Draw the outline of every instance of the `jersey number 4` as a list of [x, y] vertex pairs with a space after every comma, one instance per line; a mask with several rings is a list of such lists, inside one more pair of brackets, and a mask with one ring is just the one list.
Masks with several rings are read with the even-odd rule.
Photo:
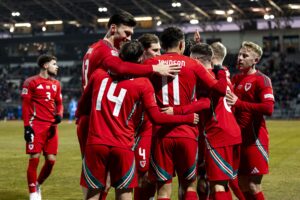
[[[118, 96], [114, 96], [114, 92], [116, 88], [117, 84], [118, 83], [112, 82], [109, 87], [109, 89], [107, 95], [107, 99], [110, 101], [115, 103], [114, 109], [113, 112], [113, 116], [114, 116], [118, 117], [120, 112], [121, 107], [127, 91], [126, 89], [121, 88], [120, 92]], [[96, 106], [96, 110], [101, 110], [101, 104], [106, 86], [107, 86], [108, 78], [106, 78], [102, 80], [99, 90], [97, 98]]]

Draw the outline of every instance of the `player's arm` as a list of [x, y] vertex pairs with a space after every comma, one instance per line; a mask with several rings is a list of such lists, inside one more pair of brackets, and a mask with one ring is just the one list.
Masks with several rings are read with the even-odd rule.
[[156, 103], [155, 104], [154, 90], [149, 80], [146, 80], [142, 92], [142, 102], [146, 109], [148, 115], [151, 121], [156, 124], [182, 124], [186, 123], [191, 124], [196, 124], [199, 122], [199, 118], [197, 114], [179, 115], [168, 115], [160, 112], [158, 107]]
[[152, 74], [152, 73], [156, 73], [161, 75], [164, 76], [174, 76], [174, 73], [178, 73], [180, 71], [180, 67], [176, 65], [166, 65], [161, 63], [155, 64], [139, 64], [128, 62], [122, 61], [118, 56], [114, 55], [113, 51], [110, 49], [106, 49], [108, 50], [104, 50], [105, 54], [103, 60], [101, 64], [103, 68], [103, 69], [108, 70], [119, 75], [123, 75], [144, 76], [148, 76]]
[[177, 106], [164, 108], [161, 109], [164, 113], [169, 114], [181, 115], [183, 114], [198, 113], [202, 111], [202, 110], [209, 109], [210, 107], [210, 99], [208, 98], [200, 98], [199, 100], [195, 101], [188, 105], [181, 106]]
[[236, 109], [254, 113], [260, 113], [269, 116], [271, 116], [274, 110], [274, 99], [273, 92], [271, 87], [263, 87], [260, 92], [259, 97], [261, 102], [257, 103], [252, 102], [248, 102], [240, 100], [234, 93], [230, 92], [229, 91], [227, 95], [226, 93], [226, 100], [229, 106], [234, 106]]
[[192, 68], [194, 71], [196, 75], [201, 82], [202, 83], [214, 92], [214, 94], [216, 94], [220, 96], [225, 96], [226, 92], [227, 84], [226, 74], [224, 70], [219, 70], [217, 73], [217, 80], [200, 64], [198, 65], [197, 65]]
[[61, 86], [59, 82], [58, 81], [57, 87], [57, 91], [55, 99], [56, 109], [55, 122], [53, 123], [57, 124], [60, 123], [63, 116], [63, 105], [62, 101]]
[[92, 95], [93, 89], [94, 79], [96, 72], [91, 76], [91, 77], [81, 97], [78, 102], [77, 107], [77, 109], [75, 115], [76, 118], [80, 118], [83, 115], [89, 115], [91, 110], [92, 99]]
[[30, 111], [31, 105], [32, 93], [32, 89], [31, 82], [27, 80], [26, 80], [23, 85], [22, 90], [21, 96], [22, 98], [22, 114], [23, 118], [24, 126], [30, 126], [30, 122], [29, 124], [30, 118]]
[[26, 142], [33, 142], [34, 140], [34, 131], [30, 125], [29, 121], [30, 119], [30, 111], [32, 95], [32, 90], [34, 87], [32, 86], [30, 81], [26, 80], [23, 85], [21, 96], [22, 96], [22, 113], [24, 125], [24, 138]]

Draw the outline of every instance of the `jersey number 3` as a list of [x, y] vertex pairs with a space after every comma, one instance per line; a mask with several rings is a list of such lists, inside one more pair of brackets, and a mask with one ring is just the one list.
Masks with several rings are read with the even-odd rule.
[[[121, 88], [120, 92], [118, 96], [114, 96], [114, 92], [116, 88], [117, 84], [118, 83], [112, 82], [109, 87], [109, 89], [107, 95], [107, 99], [110, 101], [115, 103], [115, 106], [113, 112], [113, 116], [114, 116], [118, 117], [120, 112], [121, 107], [127, 91], [126, 89]], [[102, 80], [99, 90], [97, 98], [96, 106], [96, 110], [101, 110], [101, 104], [106, 86], [107, 86], [108, 78], [106, 78]]]

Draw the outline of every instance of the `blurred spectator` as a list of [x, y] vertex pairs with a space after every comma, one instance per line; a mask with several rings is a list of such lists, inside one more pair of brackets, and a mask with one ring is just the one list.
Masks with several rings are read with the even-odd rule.
[[76, 97], [73, 97], [70, 102], [68, 107], [69, 115], [69, 122], [70, 124], [75, 117], [75, 113], [77, 108], [77, 102], [75, 98]]

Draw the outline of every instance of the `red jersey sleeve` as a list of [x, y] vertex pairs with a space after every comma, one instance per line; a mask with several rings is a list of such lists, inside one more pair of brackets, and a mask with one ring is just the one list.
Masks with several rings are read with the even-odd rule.
[[120, 59], [116, 51], [109, 48], [109, 47], [106, 46], [101, 49], [101, 53], [103, 53], [103, 59], [101, 64], [103, 69], [112, 71], [112, 72], [117, 74], [120, 75], [126, 75], [141, 76], [145, 76], [149, 75], [153, 73], [153, 70], [152, 65], [147, 65], [137, 64], [129, 62], [125, 62]]
[[210, 99], [208, 98], [200, 98], [199, 100], [195, 101], [188, 105], [182, 106], [177, 106], [173, 107], [173, 111], [175, 115], [178, 114], [184, 114], [197, 113], [205, 109], [209, 109], [210, 107]]
[[254, 113], [258, 112], [268, 116], [271, 116], [274, 110], [274, 98], [272, 86], [271, 81], [268, 77], [264, 76], [261, 79], [261, 77], [257, 80], [257, 84], [256, 85], [260, 102], [258, 103], [253, 103], [242, 101], [238, 99], [235, 105], [236, 108]]
[[172, 124], [176, 123], [179, 124], [188, 123], [193, 124], [194, 120], [194, 114], [184, 115], [168, 115], [160, 112], [157, 105], [155, 101], [155, 97], [154, 90], [152, 85], [148, 79], [144, 79], [146, 80], [144, 86], [143, 84], [142, 101], [145, 107], [149, 117], [153, 123], [158, 124]]
[[192, 68], [196, 75], [204, 85], [211, 89], [216, 93], [217, 93], [222, 96], [225, 96], [226, 92], [227, 83], [226, 76], [224, 70], [219, 70], [218, 77], [219, 80], [216, 80], [201, 64], [199, 64], [197, 65], [192, 67]]
[[30, 114], [30, 108], [31, 104], [32, 92], [33, 88], [34, 88], [31, 81], [27, 79], [24, 83], [22, 89], [21, 95], [22, 99], [22, 114], [23, 118], [24, 126], [29, 126]]
[[62, 97], [61, 90], [61, 86], [59, 82], [57, 82], [57, 91], [55, 99], [56, 108], [57, 114], [61, 116], [62, 118], [63, 114], [63, 108]]

